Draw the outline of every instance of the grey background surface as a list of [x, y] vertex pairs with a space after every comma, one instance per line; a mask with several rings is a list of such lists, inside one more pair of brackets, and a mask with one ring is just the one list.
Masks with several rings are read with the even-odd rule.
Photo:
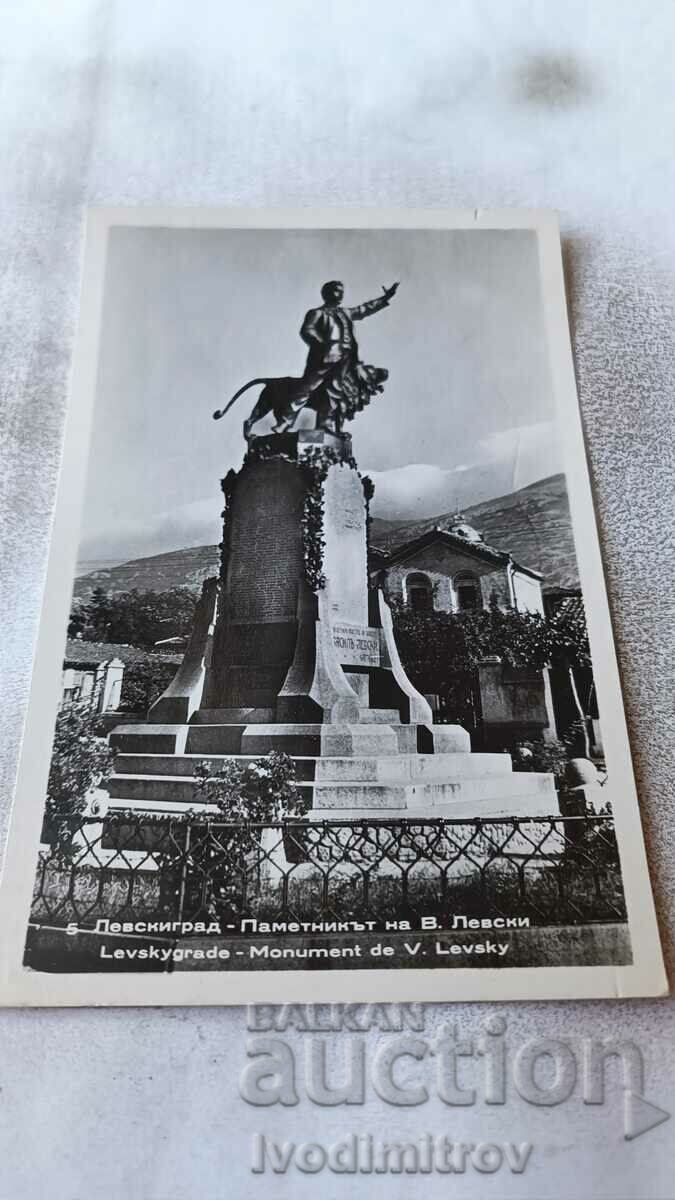
[[[675, 17], [673, 3], [522, 3], [418, 3], [414, 9], [383, 3], [218, 2], [100, 3], [72, 0], [53, 5], [1, 5], [0, 246], [2, 449], [2, 797], [5, 828], [25, 713], [45, 568], [77, 311], [83, 213], [86, 204], [552, 206], [561, 211], [579, 388], [648, 848], [668, 960], [673, 963], [675, 725], [672, 698], [674, 523], [672, 394], [675, 376], [672, 312], [675, 100], [671, 64]], [[243, 1064], [244, 1015], [238, 1010], [93, 1011], [0, 1013], [0, 1198], [130, 1197], [134, 1200], [217, 1200], [226, 1196], [407, 1196], [422, 1186], [429, 1197], [448, 1194], [445, 1177], [250, 1176], [249, 1134], [324, 1141], [354, 1129], [403, 1138], [429, 1130], [468, 1140], [533, 1140], [536, 1149], [526, 1175], [453, 1177], [451, 1190], [464, 1197], [672, 1197], [673, 1119], [634, 1142], [623, 1141], [618, 1074], [601, 1109], [583, 1107], [578, 1092], [557, 1109], [531, 1109], [513, 1097], [504, 1108], [448, 1109], [435, 1098], [422, 1108], [393, 1110], [371, 1096], [365, 1108], [324, 1110], [303, 1100], [294, 1110], [253, 1109], [237, 1097], [237, 1077]], [[639, 1042], [647, 1062], [646, 1095], [675, 1111], [675, 1006], [668, 1001], [501, 1006], [512, 1047], [534, 1033], [569, 1040], [612, 1032]], [[428, 1007], [429, 1030], [448, 1018], [477, 1031], [489, 1006]]]

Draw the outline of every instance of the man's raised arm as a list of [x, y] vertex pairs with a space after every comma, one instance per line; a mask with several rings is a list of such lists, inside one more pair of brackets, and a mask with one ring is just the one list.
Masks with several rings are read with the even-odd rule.
[[348, 309], [349, 314], [353, 320], [360, 320], [379, 311], [383, 308], [387, 306], [395, 294], [399, 286], [398, 281], [388, 288], [384, 287], [382, 296]]

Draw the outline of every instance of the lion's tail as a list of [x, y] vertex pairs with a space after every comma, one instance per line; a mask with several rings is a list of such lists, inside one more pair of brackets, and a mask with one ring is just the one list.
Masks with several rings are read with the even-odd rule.
[[213, 419], [218, 420], [222, 418], [229, 410], [235, 402], [245, 391], [254, 386], [268, 383], [270, 381], [266, 378], [257, 378], [248, 382], [237, 391], [229, 401], [227, 405], [222, 410], [216, 410], [213, 414]]

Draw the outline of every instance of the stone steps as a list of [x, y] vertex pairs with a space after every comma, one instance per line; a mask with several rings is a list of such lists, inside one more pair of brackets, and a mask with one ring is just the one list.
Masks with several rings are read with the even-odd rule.
[[110, 733], [110, 744], [117, 752], [151, 754], [194, 754], [203, 756], [248, 754], [256, 756], [279, 750], [294, 756], [350, 756], [358, 754], [391, 755], [416, 753], [418, 745], [417, 725], [395, 723], [365, 722], [355, 725], [304, 724], [226, 724], [155, 725], [147, 723], [121, 725]]
[[[327, 782], [314, 784], [312, 819], [341, 818], [347, 814], [356, 820], [368, 813], [385, 815], [386, 811], [393, 810], [408, 817], [507, 815], [531, 815], [533, 804], [540, 814], [548, 815], [557, 809], [555, 790], [550, 776], [531, 773], [515, 773], [498, 777], [482, 776], [438, 782], [398, 784], [392, 783], [353, 783]], [[522, 802], [523, 812], [517, 805]]]
[[[249, 708], [210, 709], [196, 710], [190, 720], [190, 724], [205, 725], [236, 724], [276, 724], [275, 708]], [[399, 709], [378, 709], [367, 706], [359, 709], [360, 721], [368, 724], [372, 723], [381, 724], [399, 723], [400, 719]]]
[[256, 723], [272, 723], [275, 718], [275, 708], [248, 708], [208, 709], [197, 709], [190, 718], [190, 724], [205, 725], [227, 725], [231, 724], [238, 725]]
[[396, 725], [400, 723], [400, 712], [396, 709], [374, 709], [369, 707], [359, 709], [360, 720], [364, 723], [381, 724], [391, 724]]
[[[211, 755], [207, 758], [200, 754], [191, 755], [129, 754], [123, 753], [116, 756], [113, 769], [116, 775], [136, 776], [179, 777], [188, 778], [193, 775], [196, 765], [205, 761], [212, 763], [217, 770], [220, 765], [229, 762], [245, 764], [259, 761], [258, 756], [246, 755]], [[314, 757], [295, 757], [294, 761], [296, 777], [299, 781], [313, 781], [318, 759]]]
[[184, 752], [189, 729], [188, 725], [141, 723], [136, 724], [125, 724], [114, 727], [109, 736], [109, 742], [112, 748], [118, 752], [157, 754], [179, 754]]
[[[456, 779], [510, 775], [512, 770], [510, 757], [500, 754], [457, 754], [341, 757], [294, 756], [293, 760], [298, 781], [383, 782], [443, 782]], [[191, 776], [196, 765], [206, 760], [202, 755], [133, 754], [117, 754], [114, 767], [115, 774], [138, 776]], [[248, 763], [259, 761], [254, 755], [214, 755], [207, 759], [216, 767], [227, 762]]]
[[[508, 773], [501, 775], [487, 774], [441, 781], [422, 782], [314, 780], [298, 782], [298, 790], [312, 802], [311, 819], [349, 818], [357, 820], [376, 815], [396, 815], [410, 817], [458, 816], [549, 815], [556, 811], [556, 797], [551, 776], [532, 773]], [[107, 784], [112, 808], [139, 807], [145, 811], [148, 804], [193, 807], [202, 803], [192, 775], [136, 775], [120, 773], [112, 776]]]
[[444, 782], [460, 779], [510, 776], [512, 771], [511, 758], [500, 754], [443, 753], [430, 755], [414, 754], [391, 757], [327, 757], [317, 760], [315, 780], [319, 782], [421, 782]]
[[[352, 724], [233, 722], [192, 721], [182, 724], [141, 722], [120, 724], [110, 732], [110, 745], [121, 753], [224, 755], [250, 754], [261, 755], [276, 749], [294, 756], [349, 757], [366, 754], [378, 756], [423, 753], [470, 754], [470, 736], [458, 726], [403, 724], [394, 710], [367, 710], [371, 719]], [[217, 715], [259, 710], [217, 710]]]
[[203, 803], [199, 798], [196, 783], [192, 776], [175, 776], [127, 775], [119, 774], [111, 776], [106, 785], [111, 800], [127, 800], [131, 802], [153, 802], [159, 804], [163, 802], [190, 807], [194, 804]]
[[329, 810], [335, 816], [340, 816], [341, 809], [354, 810], [389, 808], [407, 810], [407, 815], [414, 816], [422, 809], [429, 817], [438, 805], [452, 805], [458, 801], [482, 805], [487, 801], [503, 800], [507, 807], [503, 810], [513, 812], [513, 797], [526, 797], [549, 796], [549, 775], [519, 774], [497, 776], [479, 775], [472, 779], [458, 779], [421, 783], [397, 784], [390, 782], [355, 782], [348, 784], [333, 781], [317, 782], [313, 786], [313, 815], [320, 810]]
[[[194, 780], [195, 764], [203, 760], [250, 762], [274, 750], [288, 753], [294, 760], [299, 788], [310, 804], [309, 820], [367, 820], [372, 817], [414, 818], [537, 817], [556, 814], [558, 805], [552, 776], [513, 772], [509, 755], [471, 753], [468, 735], [458, 727], [402, 724], [393, 710], [367, 710], [379, 717], [352, 725], [245, 721], [249, 715], [266, 716], [265, 709], [212, 710], [190, 724], [124, 724], [112, 732], [110, 740], [117, 752], [115, 771], [108, 784], [111, 809], [173, 814], [190, 809], [205, 811]], [[220, 719], [234, 716], [245, 718], [237, 722]]]

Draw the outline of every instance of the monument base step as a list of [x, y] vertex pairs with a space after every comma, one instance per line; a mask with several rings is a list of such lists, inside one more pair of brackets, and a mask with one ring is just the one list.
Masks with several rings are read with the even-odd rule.
[[[409, 819], [548, 816], [559, 811], [552, 775], [513, 772], [509, 755], [471, 753], [467, 734], [459, 726], [420, 726], [389, 719], [399, 715], [392, 710], [367, 710], [379, 717], [354, 724], [281, 723], [245, 720], [249, 715], [264, 716], [265, 710], [223, 709], [206, 712], [203, 719], [180, 725], [143, 723], [118, 725], [109, 738], [117, 753], [114, 772], [107, 785], [111, 809], [171, 814], [188, 810], [220, 812], [206, 807], [194, 777], [196, 763], [207, 759], [217, 766], [228, 761], [248, 763], [273, 751], [285, 751], [294, 761], [299, 791], [307, 799], [310, 820], [365, 820], [376, 817]], [[433, 753], [419, 752], [427, 746]]]
[[[459, 726], [404, 724], [397, 720], [382, 722], [378, 718], [353, 724], [234, 722], [174, 724], [164, 723], [128, 723], [117, 726], [110, 732], [110, 744], [119, 753], [222, 755], [241, 754], [264, 755], [275, 749], [293, 756], [335, 757], [365, 755], [381, 756], [422, 753], [470, 754], [470, 736]], [[381, 713], [398, 716], [393, 710], [368, 710], [370, 714]], [[208, 710], [212, 713], [247, 710]]]
[[203, 709], [196, 710], [190, 718], [190, 725], [245, 725], [255, 723], [269, 724], [275, 721], [275, 708], [249, 708]]
[[[415, 753], [418, 749], [418, 726], [407, 724], [384, 724], [367, 722], [352, 725], [235, 723], [175, 725], [127, 724], [115, 728], [110, 735], [110, 744], [118, 752], [124, 753], [213, 755], [246, 754], [260, 757], [274, 750], [297, 756], [395, 755]], [[431, 742], [432, 736], [426, 729], [422, 732]]]
[[[337, 782], [443, 782], [456, 779], [509, 775], [513, 772], [510, 758], [502, 754], [492, 753], [465, 754], [335, 757], [293, 756], [296, 778], [300, 781]], [[200, 754], [171, 755], [157, 754], [122, 753], [115, 756], [114, 771], [118, 776], [192, 777], [197, 765], [205, 761], [212, 763], [215, 770], [230, 761], [244, 765], [258, 761], [256, 755], [211, 755], [207, 760]]]
[[434, 782], [399, 785], [388, 783], [315, 783], [313, 789], [313, 804], [309, 820], [349, 819], [356, 820], [378, 816], [382, 817], [399, 816], [408, 819], [498, 817], [520, 816], [524, 817], [549, 816], [557, 811], [557, 796], [550, 775], [530, 773], [515, 773], [502, 776], [486, 776]]
[[[426, 782], [369, 781], [365, 780], [346, 781], [318, 779], [298, 781], [298, 792], [307, 800], [310, 820], [359, 819], [395, 816], [422, 819], [430, 817], [521, 816], [548, 816], [557, 810], [557, 799], [551, 776], [533, 773], [507, 773], [500, 775], [486, 773], [482, 775], [449, 778]], [[145, 809], [148, 804], [189, 809], [204, 804], [193, 775], [119, 774], [112, 775], [107, 784], [111, 805], [116, 808], [139, 807]]]
[[379, 709], [367, 707], [363, 707], [359, 709], [359, 715], [361, 723], [384, 724], [396, 724], [400, 723], [400, 712], [396, 709]]

